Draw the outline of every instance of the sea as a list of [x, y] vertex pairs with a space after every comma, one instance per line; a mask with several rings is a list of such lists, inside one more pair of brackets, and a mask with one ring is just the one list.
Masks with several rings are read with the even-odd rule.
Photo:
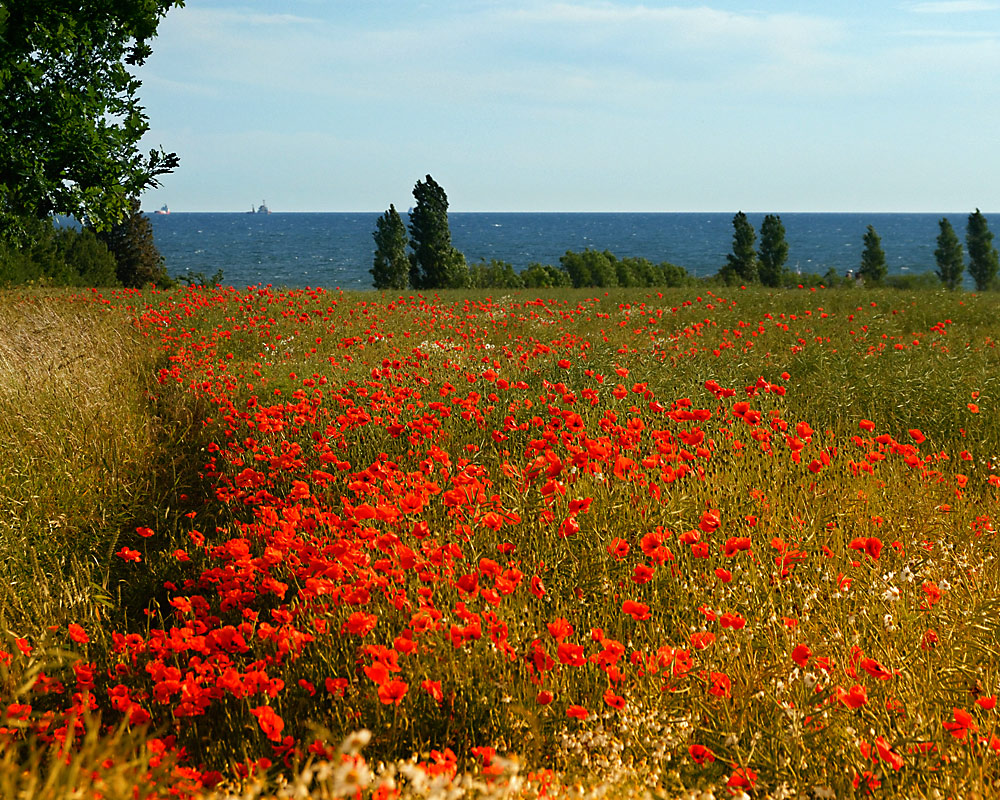
[[[168, 273], [180, 277], [201, 273], [208, 278], [221, 269], [224, 283], [239, 287], [261, 285], [292, 288], [315, 287], [370, 290], [374, 244], [372, 236], [380, 212], [334, 213], [187, 213], [151, 214], [156, 246], [164, 257]], [[644, 257], [656, 263], [669, 261], [700, 277], [717, 273], [732, 248], [732, 213], [603, 213], [453, 212], [448, 214], [453, 244], [464, 253], [469, 264], [498, 258], [521, 270], [534, 262], [555, 265], [567, 250], [607, 250], [619, 257]], [[948, 216], [960, 239], [964, 240], [967, 213], [780, 213], [789, 246], [788, 267], [795, 272], [824, 274], [832, 266], [840, 275], [859, 268], [866, 226], [873, 225], [881, 239], [890, 274], [914, 274], [935, 270], [935, 251], [940, 219]], [[750, 222], [758, 232], [765, 214], [747, 214]]]

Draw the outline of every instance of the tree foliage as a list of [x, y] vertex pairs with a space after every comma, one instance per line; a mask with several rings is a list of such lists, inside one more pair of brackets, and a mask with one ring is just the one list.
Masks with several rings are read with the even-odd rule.
[[563, 269], [550, 265], [543, 265], [537, 262], [533, 262], [519, 275], [525, 288], [555, 288], [568, 287], [572, 285], [568, 273]]
[[388, 210], [378, 218], [373, 236], [376, 245], [371, 272], [374, 288], [378, 290], [391, 289], [402, 290], [408, 288], [410, 279], [410, 262], [407, 253], [407, 237], [406, 228], [395, 207], [391, 204]]
[[758, 257], [758, 270], [761, 283], [770, 287], [781, 286], [789, 250], [789, 246], [785, 238], [785, 229], [779, 215], [767, 214], [763, 220], [760, 231], [760, 243]]
[[991, 288], [996, 282], [999, 264], [997, 250], [993, 245], [993, 234], [989, 229], [987, 219], [978, 208], [968, 217], [966, 243], [969, 256], [969, 273], [974, 279], [977, 291], [981, 291]]
[[521, 276], [510, 263], [496, 259], [491, 259], [488, 263], [484, 261], [477, 264], [469, 265], [469, 287], [477, 289], [490, 289], [494, 288], [511, 289], [524, 288], [524, 282]]
[[560, 267], [568, 279], [568, 284], [577, 288], [606, 287], [668, 287], [685, 285], [691, 281], [691, 277], [684, 268], [665, 261], [658, 265], [645, 258], [637, 257], [618, 258], [608, 250], [598, 251], [589, 248], [581, 252], [567, 251], [560, 259]]
[[25, 241], [28, 218], [43, 219], [55, 213], [67, 214], [94, 228], [105, 229], [128, 213], [130, 200], [147, 187], [157, 185], [157, 177], [177, 167], [177, 156], [159, 149], [142, 156], [137, 145], [150, 126], [137, 95], [140, 83], [134, 72], [151, 53], [150, 41], [155, 37], [159, 22], [171, 7], [184, 5], [180, 0], [4, 0], [0, 10], [0, 239]]
[[733, 252], [727, 255], [727, 262], [720, 271], [720, 277], [728, 284], [757, 282], [758, 276], [757, 255], [754, 249], [756, 235], [753, 228], [744, 212], [740, 211], [733, 217]]
[[861, 263], [858, 273], [864, 280], [865, 284], [877, 286], [882, 284], [888, 272], [885, 253], [881, 245], [881, 239], [872, 225], [868, 225], [866, 232], [863, 238], [864, 246], [861, 259]]
[[29, 284], [55, 286], [102, 287], [119, 285], [116, 275], [116, 263], [114, 257], [92, 231], [68, 226], [56, 226], [51, 219], [37, 220], [29, 219], [25, 221], [28, 244], [20, 246], [0, 242], [0, 288]]
[[951, 224], [947, 218], [942, 218], [939, 222], [940, 232], [937, 238], [937, 247], [934, 252], [937, 265], [936, 275], [948, 290], [955, 290], [961, 285], [964, 266], [962, 245]]
[[119, 221], [112, 224], [108, 229], [96, 232], [97, 238], [102, 241], [116, 260], [116, 278], [123, 286], [138, 288], [152, 283], [164, 288], [174, 285], [175, 281], [167, 274], [163, 258], [155, 244], [151, 221], [141, 210], [139, 200], [135, 197], [130, 202], [126, 215]]
[[423, 182], [418, 180], [413, 190], [416, 203], [409, 216], [410, 245], [413, 251], [410, 255], [410, 275], [411, 283], [415, 289], [460, 288], [468, 285], [468, 268], [463, 254], [453, 247], [447, 214], [448, 202], [444, 189], [428, 174]]
[[617, 272], [615, 265], [615, 257], [608, 251], [602, 252], [588, 248], [581, 252], [567, 251], [560, 259], [560, 263], [563, 269], [569, 274], [571, 282], [574, 287], [613, 287], [618, 285]]

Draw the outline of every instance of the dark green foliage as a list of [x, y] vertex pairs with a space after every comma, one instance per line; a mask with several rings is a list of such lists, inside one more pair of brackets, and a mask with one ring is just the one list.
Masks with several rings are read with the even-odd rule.
[[504, 288], [514, 289], [525, 287], [521, 276], [516, 272], [511, 264], [492, 258], [489, 263], [483, 262], [471, 265], [469, 269], [469, 287], [479, 289]]
[[410, 262], [406, 252], [408, 242], [406, 228], [399, 214], [391, 203], [388, 210], [378, 218], [373, 236], [376, 246], [373, 266], [371, 270], [374, 288], [379, 290], [388, 289], [402, 290], [408, 288], [410, 279]]
[[850, 281], [846, 278], [842, 278], [834, 267], [830, 267], [822, 277], [822, 284], [828, 288], [833, 288], [839, 286], [847, 286]]
[[947, 217], [939, 220], [940, 232], [937, 238], [937, 247], [935, 251], [935, 255], [937, 266], [937, 275], [941, 282], [948, 290], [956, 290], [961, 284], [964, 267], [962, 245]]
[[57, 228], [51, 220], [25, 220], [25, 233], [30, 243], [20, 247], [9, 244], [0, 244], [0, 287], [5, 287], [35, 283], [43, 285], [103, 287], [119, 285], [116, 275], [116, 263], [114, 257], [89, 229], [79, 230], [69, 226]]
[[559, 268], [549, 265], [543, 265], [539, 263], [532, 263], [519, 275], [525, 288], [549, 288], [570, 287], [572, 283], [567, 272]]
[[605, 287], [676, 287], [690, 284], [693, 280], [684, 268], [667, 262], [657, 265], [645, 258], [637, 257], [618, 258], [611, 252], [588, 249], [582, 252], [567, 251], [560, 259], [561, 273], [567, 277], [569, 285], [578, 288]]
[[734, 228], [733, 241], [733, 252], [727, 255], [727, 262], [720, 271], [719, 275], [727, 285], [738, 283], [752, 283], [757, 281], [758, 277], [757, 257], [754, 247], [756, 235], [744, 212], [740, 211], [734, 216], [732, 224]]
[[30, 219], [46, 219], [54, 213], [64, 213], [102, 230], [127, 213], [129, 200], [147, 187], [157, 185], [157, 177], [176, 168], [177, 156], [157, 149], [144, 156], [137, 149], [149, 123], [136, 95], [141, 84], [133, 72], [151, 53], [150, 43], [164, 14], [183, 0], [110, 0], [83, 2], [76, 0], [8, 0], [0, 6], [0, 192], [0, 240], [25, 245]]
[[416, 203], [409, 217], [410, 245], [413, 251], [410, 255], [410, 282], [415, 289], [462, 288], [468, 284], [468, 268], [463, 254], [452, 246], [450, 230], [447, 216], [448, 202], [444, 189], [428, 174], [424, 181], [417, 181], [413, 193]]
[[568, 251], [560, 258], [560, 264], [570, 277], [571, 282], [574, 287], [613, 287], [618, 285], [616, 262], [615, 256], [608, 251], [600, 252], [589, 248], [580, 253]]
[[176, 282], [167, 274], [163, 259], [154, 242], [152, 223], [141, 210], [139, 200], [133, 197], [125, 215], [120, 222], [113, 223], [108, 229], [96, 232], [97, 238], [104, 243], [115, 259], [117, 281], [127, 287], [140, 288], [151, 283], [163, 288], [174, 286]]
[[190, 287], [207, 288], [211, 288], [222, 284], [224, 277], [224, 271], [219, 269], [210, 276], [206, 276], [203, 272], [197, 271], [189, 271], [179, 276], [179, 281]]
[[885, 253], [881, 245], [880, 238], [872, 225], [868, 225], [866, 232], [863, 238], [864, 244], [858, 275], [864, 279], [865, 285], [872, 286], [882, 285], [888, 272]]
[[938, 290], [942, 288], [942, 282], [936, 272], [930, 271], [902, 274], [888, 276], [883, 284], [888, 288], [906, 290]]
[[967, 227], [966, 244], [969, 256], [969, 265], [968, 269], [975, 282], [976, 290], [981, 291], [991, 288], [995, 285], [998, 271], [998, 253], [993, 244], [993, 233], [989, 230], [986, 218], [977, 207], [974, 213], [969, 215]]
[[66, 264], [69, 285], [93, 287], [116, 286], [119, 282], [116, 275], [116, 263], [114, 255], [110, 252], [104, 243], [98, 240], [93, 231], [85, 229], [80, 231], [70, 228], [61, 228], [56, 233], [57, 243], [62, 261]]
[[760, 243], [758, 257], [758, 270], [761, 283], [766, 286], [777, 287], [782, 284], [785, 264], [788, 256], [789, 246], [785, 238], [785, 229], [779, 215], [767, 214], [763, 220], [760, 231]]
[[609, 253], [610, 257], [615, 265], [619, 286], [626, 287], [677, 287], [690, 284], [691, 279], [686, 270], [682, 267], [666, 262], [657, 265], [645, 258], [637, 257], [628, 257], [618, 260]]
[[668, 262], [661, 262], [657, 268], [661, 277], [661, 285], [665, 287], [672, 288], [691, 285], [695, 282], [693, 276], [690, 275], [684, 267]]

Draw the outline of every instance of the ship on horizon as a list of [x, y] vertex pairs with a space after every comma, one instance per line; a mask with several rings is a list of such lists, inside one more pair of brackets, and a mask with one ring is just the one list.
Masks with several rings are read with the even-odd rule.
[[246, 213], [253, 214], [270, 214], [271, 212], [266, 203], [266, 200], [263, 200], [260, 206], [256, 207], [252, 206], [250, 211]]
[[154, 214], [161, 215], [168, 215], [171, 213], [167, 204], [163, 204], [161, 208], [154, 211]]

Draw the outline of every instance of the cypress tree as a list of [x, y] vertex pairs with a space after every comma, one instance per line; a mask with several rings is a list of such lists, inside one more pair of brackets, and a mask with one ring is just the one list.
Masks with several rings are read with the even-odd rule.
[[163, 258], [155, 245], [151, 221], [140, 209], [139, 198], [133, 198], [129, 201], [128, 210], [122, 220], [111, 225], [108, 229], [96, 232], [97, 239], [103, 243], [115, 258], [117, 279], [126, 287], [138, 288], [151, 283], [164, 287], [174, 286], [176, 282], [166, 272]]
[[763, 220], [760, 232], [760, 247], [758, 255], [759, 263], [759, 276], [762, 284], [771, 287], [776, 287], [781, 285], [785, 265], [788, 256], [789, 246], [785, 238], [785, 229], [781, 221], [780, 216], [768, 214]]
[[861, 263], [858, 274], [863, 278], [866, 285], [880, 286], [888, 273], [885, 254], [882, 248], [880, 238], [872, 225], [868, 225], [864, 238], [864, 249], [862, 254]]
[[410, 255], [410, 278], [415, 289], [460, 288], [468, 284], [468, 268], [463, 254], [452, 246], [450, 231], [447, 215], [448, 203], [444, 189], [428, 174], [424, 181], [418, 181], [412, 191], [416, 202], [409, 218], [410, 245], [413, 251]]
[[935, 251], [935, 255], [937, 266], [937, 275], [946, 288], [950, 290], [956, 290], [961, 284], [964, 267], [962, 245], [947, 217], [939, 220], [940, 232], [937, 238], [937, 247]]
[[407, 247], [406, 227], [392, 203], [388, 210], [378, 218], [373, 236], [376, 246], [371, 273], [375, 289], [397, 289], [402, 290], [408, 288], [410, 277], [410, 262], [406, 251]]
[[998, 253], [993, 244], [993, 233], [989, 230], [986, 218], [978, 208], [968, 218], [966, 242], [969, 256], [969, 265], [968, 269], [975, 282], [977, 291], [982, 291], [992, 287], [996, 280], [998, 269]]
[[734, 233], [733, 238], [733, 252], [727, 255], [727, 263], [720, 271], [720, 275], [727, 284], [738, 282], [747, 283], [756, 282], [758, 277], [757, 262], [757, 256], [754, 247], [756, 235], [744, 212], [740, 211], [733, 218]]

